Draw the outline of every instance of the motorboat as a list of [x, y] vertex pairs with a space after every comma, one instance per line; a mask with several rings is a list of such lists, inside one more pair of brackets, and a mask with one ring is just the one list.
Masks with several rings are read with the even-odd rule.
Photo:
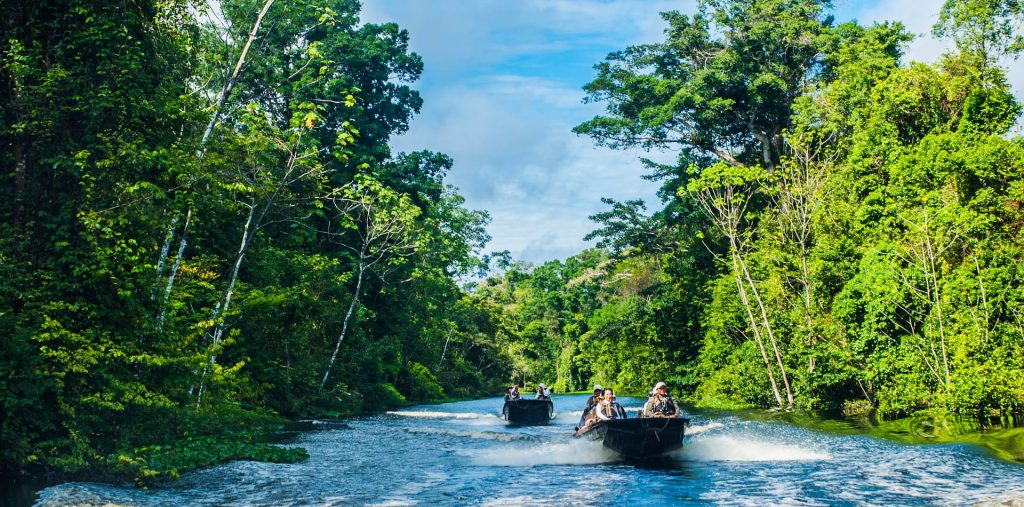
[[644, 418], [601, 420], [592, 422], [578, 429], [574, 436], [578, 438], [587, 438], [591, 440], [600, 440], [604, 446], [631, 460], [645, 460], [656, 459], [682, 447], [685, 427], [689, 422], [689, 418], [667, 417], [650, 417]]
[[503, 418], [511, 424], [518, 425], [539, 425], [546, 424], [550, 421], [554, 414], [553, 409], [553, 402], [549, 399], [506, 399], [502, 411]]

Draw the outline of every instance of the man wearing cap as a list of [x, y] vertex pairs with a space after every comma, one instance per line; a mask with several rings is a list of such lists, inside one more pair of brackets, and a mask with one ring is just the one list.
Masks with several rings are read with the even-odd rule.
[[678, 409], [674, 400], [671, 396], [667, 394], [666, 384], [663, 382], [659, 382], [654, 386], [653, 393], [645, 404], [642, 413], [642, 417], [676, 417]]
[[599, 403], [603, 398], [603, 393], [604, 389], [600, 384], [595, 384], [592, 397], [588, 399], [587, 403], [583, 411], [580, 419], [579, 426], [583, 426], [591, 409]]

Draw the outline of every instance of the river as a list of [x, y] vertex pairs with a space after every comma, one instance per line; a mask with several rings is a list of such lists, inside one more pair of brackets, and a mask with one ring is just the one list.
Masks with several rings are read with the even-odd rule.
[[[497, 398], [409, 408], [373, 417], [317, 423], [319, 429], [302, 433], [293, 444], [307, 448], [311, 459], [295, 464], [236, 462], [188, 474], [171, 484], [146, 491], [88, 483], [65, 483], [39, 491], [36, 505], [136, 505], [141, 506], [294, 505], [614, 505], [971, 505], [1024, 495], [1024, 465], [999, 460], [978, 446], [967, 444], [911, 445], [864, 436], [824, 432], [767, 420], [752, 420], [732, 414], [704, 415], [692, 413], [683, 449], [659, 466], [640, 467], [620, 462], [598, 443], [571, 438], [585, 395], [554, 396], [556, 416], [547, 427], [508, 427], [498, 415], [503, 402]], [[620, 401], [632, 414], [643, 400], [620, 397]]]

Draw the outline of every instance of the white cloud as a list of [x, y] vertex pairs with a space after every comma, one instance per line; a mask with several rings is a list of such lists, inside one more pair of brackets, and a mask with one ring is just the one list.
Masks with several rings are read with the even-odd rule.
[[552, 81], [529, 77], [501, 75], [475, 81], [475, 86], [455, 86], [429, 92], [425, 100], [436, 105], [415, 120], [409, 133], [394, 142], [397, 150], [407, 151], [426, 148], [448, 153], [456, 162], [447, 180], [460, 189], [471, 208], [488, 210], [492, 217], [490, 231], [494, 239], [489, 247], [494, 250], [509, 250], [518, 258], [539, 263], [554, 257], [563, 258], [577, 253], [586, 246], [582, 239], [594, 227], [587, 217], [603, 209], [600, 199], [606, 196], [618, 199], [643, 198], [653, 200], [657, 185], [642, 179], [636, 151], [618, 151], [595, 147], [589, 139], [571, 134], [572, 125], [593, 113], [592, 106], [581, 105], [582, 92]]

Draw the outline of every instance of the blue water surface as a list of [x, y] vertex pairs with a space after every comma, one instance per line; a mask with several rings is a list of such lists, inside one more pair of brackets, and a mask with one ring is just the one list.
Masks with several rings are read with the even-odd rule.
[[[859, 435], [836, 435], [770, 421], [752, 421], [733, 415], [691, 415], [684, 447], [667, 462], [648, 467], [624, 463], [599, 443], [571, 437], [586, 395], [555, 395], [556, 416], [548, 426], [510, 427], [500, 418], [501, 398], [416, 407], [338, 423], [320, 422], [321, 430], [304, 433], [294, 445], [308, 448], [310, 460], [295, 464], [236, 462], [189, 474], [177, 482], [156, 489], [140, 490], [87, 483], [66, 483], [40, 491], [37, 505], [136, 505], [140, 506], [291, 505], [618, 505], [971, 505], [1024, 496], [1024, 466], [998, 460], [971, 444], [906, 445]], [[631, 414], [643, 403], [639, 398], [619, 398]]]

